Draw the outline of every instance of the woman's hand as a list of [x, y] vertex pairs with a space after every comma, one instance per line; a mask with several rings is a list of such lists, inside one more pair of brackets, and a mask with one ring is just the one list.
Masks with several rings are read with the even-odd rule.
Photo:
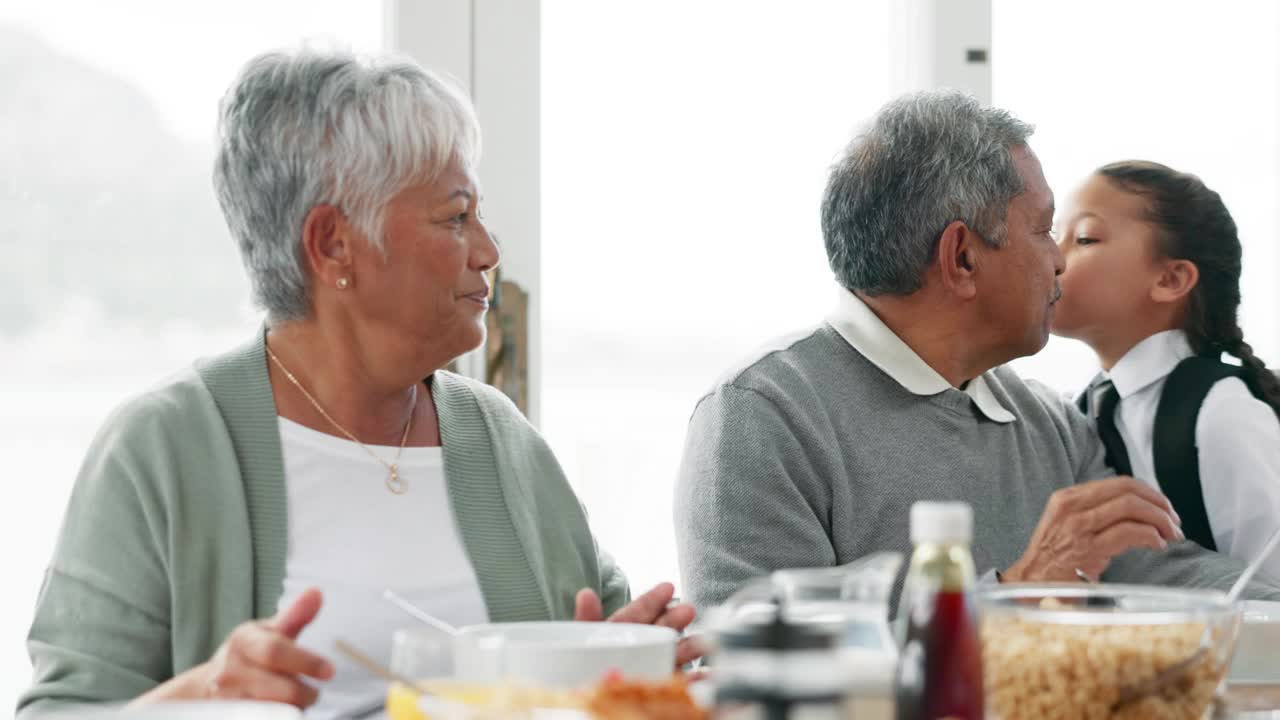
[[313, 588], [305, 592], [272, 619], [248, 622], [236, 627], [210, 660], [179, 675], [136, 699], [135, 704], [169, 700], [242, 699], [282, 702], [304, 709], [315, 702], [319, 691], [304, 681], [304, 677], [326, 680], [333, 676], [335, 670], [328, 660], [296, 645], [297, 635], [318, 615], [322, 602], [321, 592]]
[[[672, 628], [680, 634], [696, 617], [696, 610], [689, 604], [671, 604], [674, 594], [674, 586], [669, 583], [661, 583], [609, 616], [608, 621], [659, 625]], [[582, 589], [577, 595], [575, 601], [575, 621], [603, 621], [603, 608], [598, 595], [590, 589]], [[678, 646], [676, 664], [682, 666], [702, 656], [705, 652], [696, 636], [681, 639]]]

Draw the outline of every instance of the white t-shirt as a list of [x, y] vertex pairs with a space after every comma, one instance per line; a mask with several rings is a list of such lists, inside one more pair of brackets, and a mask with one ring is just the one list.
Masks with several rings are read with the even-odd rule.
[[[389, 663], [394, 630], [425, 627], [381, 597], [388, 587], [428, 612], [456, 626], [487, 622], [487, 612], [474, 569], [464, 548], [447, 491], [442, 448], [404, 448], [398, 468], [409, 490], [400, 496], [389, 491], [385, 483], [387, 470], [355, 443], [279, 418], [288, 506], [288, 544], [284, 584], [279, 606], [282, 610], [307, 588], [320, 587], [325, 601], [317, 618], [300, 634], [299, 643], [333, 661], [336, 676], [322, 685], [319, 700], [307, 713], [307, 718], [330, 718], [385, 696], [386, 685], [335, 651], [334, 640], [342, 638], [382, 663]], [[399, 448], [383, 446], [368, 446], [378, 456], [391, 463]], [[442, 637], [440, 671], [447, 671], [448, 646]]]

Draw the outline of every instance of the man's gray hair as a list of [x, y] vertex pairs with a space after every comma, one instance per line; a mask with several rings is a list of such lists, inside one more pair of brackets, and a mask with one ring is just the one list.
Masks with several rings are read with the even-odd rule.
[[436, 179], [454, 157], [474, 168], [480, 149], [480, 131], [470, 100], [460, 90], [409, 60], [395, 58], [367, 59], [347, 53], [304, 50], [287, 53], [268, 53], [250, 60], [221, 102], [213, 183], [231, 233], [237, 241], [250, 279], [254, 300], [274, 322], [300, 319], [308, 315], [308, 284], [301, 241], [303, 221], [314, 206], [335, 205], [374, 246], [382, 251], [382, 222], [386, 204], [407, 186]]
[[962, 221], [992, 247], [1003, 246], [1008, 203], [1023, 190], [1010, 150], [1026, 143], [1034, 128], [1003, 110], [982, 106], [976, 99], [956, 91], [933, 91], [904, 95], [883, 107], [860, 134], [855, 137], [831, 171], [822, 202], [822, 230], [831, 269], [842, 286], [871, 295], [909, 295], [921, 287], [927, 266], [934, 260], [940, 234], [952, 221]]

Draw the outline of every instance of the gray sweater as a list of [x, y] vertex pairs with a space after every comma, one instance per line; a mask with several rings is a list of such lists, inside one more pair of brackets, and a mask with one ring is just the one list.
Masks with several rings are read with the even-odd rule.
[[[1021, 556], [1052, 493], [1075, 483], [1108, 476], [1101, 445], [1082, 415], [1067, 399], [1041, 385], [1021, 380], [1009, 367], [996, 368], [984, 376], [995, 397], [1018, 418], [1006, 425], [986, 419], [966, 393], [952, 388], [933, 396], [915, 396], [856, 351], [830, 325], [785, 340], [731, 373], [698, 402], [690, 422], [676, 489], [675, 522], [684, 590], [700, 610], [719, 603], [748, 580], [776, 569], [840, 565], [882, 549], [909, 553], [908, 508], [917, 500], [963, 500], [975, 509], [973, 553], [979, 571], [1007, 568]], [[1243, 566], [1186, 541], [1162, 553], [1132, 551], [1117, 558], [1104, 577], [1108, 581], [1227, 589]], [[1280, 600], [1280, 588], [1255, 582], [1250, 595]]]

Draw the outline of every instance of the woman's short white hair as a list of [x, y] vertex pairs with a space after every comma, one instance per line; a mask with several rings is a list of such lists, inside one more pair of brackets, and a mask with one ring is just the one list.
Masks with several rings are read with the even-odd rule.
[[304, 219], [314, 206], [328, 204], [339, 208], [376, 248], [382, 249], [382, 221], [386, 204], [407, 186], [434, 180], [455, 157], [474, 168], [480, 152], [480, 131], [471, 102], [461, 90], [411, 61], [400, 58], [359, 58], [349, 53], [308, 50], [260, 55], [248, 62], [221, 102], [214, 186], [231, 233], [237, 241], [250, 279], [254, 300], [274, 322], [301, 319], [308, 314], [308, 283], [300, 241]]

